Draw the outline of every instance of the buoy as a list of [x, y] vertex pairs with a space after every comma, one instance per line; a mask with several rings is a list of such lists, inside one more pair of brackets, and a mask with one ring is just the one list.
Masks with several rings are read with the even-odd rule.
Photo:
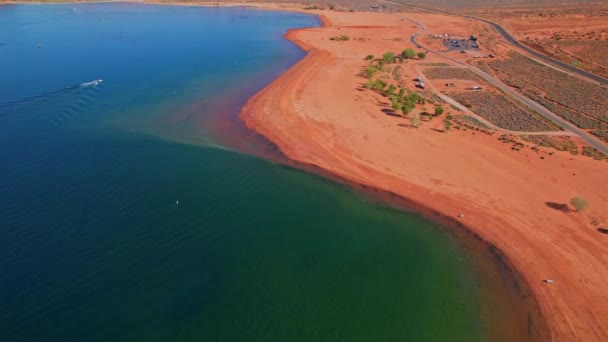
[[179, 201], [176, 201], [176, 204], [179, 204]]

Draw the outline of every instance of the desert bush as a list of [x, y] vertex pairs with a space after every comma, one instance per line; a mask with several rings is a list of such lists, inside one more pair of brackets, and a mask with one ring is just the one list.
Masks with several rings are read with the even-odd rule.
[[384, 88], [385, 88], [387, 84], [384, 80], [380, 79], [375, 79], [377, 80], [371, 80], [366, 83], [365, 83], [364, 87], [368, 89], [372, 89], [377, 90], [381, 92], [384, 92]]
[[370, 66], [368, 67], [367, 67], [364, 73], [366, 77], [371, 79], [373, 77], [377, 70], [375, 67], [371, 66]]
[[434, 116], [435, 115], [437, 115], [438, 116], [443, 114], [444, 110], [442, 106], [435, 106]]
[[393, 52], [387, 52], [383, 54], [383, 58], [382, 61], [387, 64], [390, 64], [394, 62], [395, 57]]
[[392, 76], [393, 74], [393, 79], [397, 81], [401, 81], [402, 79], [403, 69], [401, 66], [397, 66], [393, 69]]
[[370, 54], [366, 56], [365, 59], [366, 60], [372, 60], [374, 59], [374, 55]]
[[418, 58], [421, 59], [425, 59], [426, 57], [426, 53], [422, 52], [418, 52], [417, 55]]
[[573, 207], [578, 211], [582, 211], [586, 210], [589, 206], [588, 201], [585, 199], [581, 197], [573, 197], [570, 202]]
[[444, 127], [445, 131], [449, 131], [453, 125], [452, 121], [448, 120], [445, 120], [444, 123]]

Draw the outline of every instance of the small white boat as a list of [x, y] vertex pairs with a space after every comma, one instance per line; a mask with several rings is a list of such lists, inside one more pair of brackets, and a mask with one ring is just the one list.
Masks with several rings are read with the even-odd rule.
[[82, 87], [89, 87], [96, 86], [103, 82], [103, 80], [102, 79], [98, 79], [90, 82], [86, 82], [81, 84]]

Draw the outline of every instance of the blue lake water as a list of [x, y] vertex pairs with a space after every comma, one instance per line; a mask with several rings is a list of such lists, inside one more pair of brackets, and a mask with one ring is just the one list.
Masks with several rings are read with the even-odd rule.
[[[343, 185], [223, 147], [222, 133], [216, 129], [216, 118], [234, 118], [246, 99], [303, 57], [305, 53], [281, 37], [288, 28], [318, 26], [316, 16], [240, 8], [206, 8], [119, 3], [49, 5], [0, 5], [0, 341], [480, 341], [494, 335], [495, 321], [513, 314], [508, 304], [494, 305], [490, 311], [484, 276], [464, 242], [426, 220], [365, 199]], [[85, 84], [98, 78], [104, 81], [97, 85]]]

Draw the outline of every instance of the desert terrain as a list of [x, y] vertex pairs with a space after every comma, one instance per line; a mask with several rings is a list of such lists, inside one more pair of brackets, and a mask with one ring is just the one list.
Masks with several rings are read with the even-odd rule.
[[608, 77], [608, 60], [606, 56], [608, 52], [608, 2], [590, 2], [588, 3], [564, 3], [548, 5], [539, 4], [533, 5], [483, 8], [460, 10], [465, 13], [474, 15], [498, 22], [523, 43], [540, 52], [558, 60], [575, 65], [604, 77]]
[[[551, 122], [490, 86], [482, 85], [483, 90], [473, 93], [468, 87], [482, 82], [462, 71], [453, 71], [459, 67], [435, 54], [401, 60], [396, 57], [406, 48], [423, 52], [407, 39], [419, 29], [405, 18], [407, 13], [356, 13], [325, 10], [309, 10], [324, 17], [326, 27], [291, 31], [286, 36], [310, 53], [307, 57], [248, 102], [241, 114], [248, 126], [275, 142], [286, 156], [303, 163], [311, 164], [358, 183], [395, 193], [458, 220], [502, 250], [523, 275], [540, 303], [541, 310], [549, 326], [549, 339], [557, 341], [600, 341], [608, 339], [608, 330], [600, 323], [608, 314], [608, 289], [604, 286], [608, 276], [608, 236], [598, 231], [607, 224], [608, 200], [605, 180], [608, 164], [601, 155], [588, 155], [589, 147]], [[482, 34], [482, 28], [467, 27], [470, 20], [416, 12], [412, 19], [425, 24], [429, 33]], [[588, 200], [589, 209], [576, 211], [568, 202], [577, 195]], [[475, 102], [463, 109], [445, 102], [442, 96]], [[514, 110], [500, 112], [487, 106], [500, 106], [505, 100]], [[445, 54], [464, 60], [473, 56], [454, 51]], [[420, 76], [429, 79], [423, 90], [416, 79]], [[488, 128], [482, 120], [501, 127], [502, 131]], [[413, 106], [409, 105], [410, 97], [415, 99]], [[403, 98], [396, 95], [403, 88]], [[443, 107], [437, 116], [436, 106]]]

